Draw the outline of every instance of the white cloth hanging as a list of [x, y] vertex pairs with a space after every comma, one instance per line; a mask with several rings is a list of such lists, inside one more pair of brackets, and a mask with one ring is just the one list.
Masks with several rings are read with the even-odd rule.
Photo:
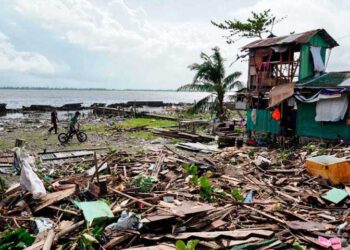
[[321, 47], [318, 47], [310, 46], [310, 50], [313, 58], [314, 66], [314, 71], [317, 72], [324, 72], [325, 70], [325, 66], [323, 60], [321, 56]]
[[348, 106], [348, 96], [346, 95], [341, 95], [343, 96], [339, 98], [325, 99], [321, 99], [317, 101], [316, 108], [316, 114], [315, 121], [320, 122], [320, 121], [329, 122], [336, 122], [344, 119]]

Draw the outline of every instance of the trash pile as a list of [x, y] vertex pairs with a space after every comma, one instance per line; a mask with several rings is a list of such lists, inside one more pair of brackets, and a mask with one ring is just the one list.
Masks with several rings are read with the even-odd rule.
[[[217, 152], [198, 153], [177, 151], [167, 146], [158, 146], [141, 153], [112, 152], [100, 154], [83, 154], [87, 159], [76, 158], [74, 162], [59, 159], [55, 165], [50, 160], [41, 162], [24, 152], [16, 152], [17, 162], [21, 171], [19, 183], [1, 192], [0, 213], [0, 249], [86, 249], [234, 249], [344, 249], [348, 248], [350, 223], [349, 213], [350, 201], [349, 196], [350, 188], [343, 184], [333, 185], [329, 180], [308, 174], [305, 163], [308, 158], [322, 154], [332, 155], [343, 159], [350, 152], [350, 148], [318, 151], [312, 147], [305, 147], [294, 151], [276, 150], [258, 147], [226, 148]], [[79, 171], [75, 171], [74, 165], [80, 164]]]

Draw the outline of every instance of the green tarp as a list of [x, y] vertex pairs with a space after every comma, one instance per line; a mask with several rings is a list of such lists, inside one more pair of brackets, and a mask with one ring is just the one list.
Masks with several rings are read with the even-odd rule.
[[107, 218], [111, 218], [114, 217], [114, 216], [108, 205], [103, 201], [94, 201], [80, 202], [75, 200], [71, 201], [79, 208], [83, 211], [83, 214], [85, 218], [89, 225], [91, 225], [95, 219]]
[[262, 132], [275, 134], [279, 134], [280, 129], [280, 125], [278, 121], [274, 120], [272, 117], [272, 111], [269, 110], [259, 109], [256, 110], [256, 123], [254, 124], [251, 118], [251, 116], [252, 110], [250, 109], [248, 110], [247, 111], [247, 123], [246, 128], [249, 130], [259, 131]]
[[343, 138], [350, 138], [350, 126], [344, 123], [346, 121], [334, 122], [315, 122], [316, 110], [316, 103], [306, 103], [298, 102], [297, 123], [297, 135], [305, 137], [313, 137], [327, 139], [337, 139], [337, 135], [339, 135]]

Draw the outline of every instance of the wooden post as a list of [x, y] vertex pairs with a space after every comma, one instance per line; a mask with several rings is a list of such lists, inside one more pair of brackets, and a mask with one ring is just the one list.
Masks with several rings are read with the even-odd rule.
[[94, 152], [94, 160], [95, 168], [95, 172], [97, 179], [98, 184], [100, 182], [99, 179], [99, 175], [98, 171], [99, 171], [97, 164], [98, 164], [96, 152]]
[[15, 143], [15, 147], [21, 147], [25, 146], [26, 141], [22, 139], [16, 139]]

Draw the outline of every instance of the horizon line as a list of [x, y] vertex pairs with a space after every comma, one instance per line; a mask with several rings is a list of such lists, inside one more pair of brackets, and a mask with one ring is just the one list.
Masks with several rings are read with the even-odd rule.
[[0, 86], [0, 89], [8, 89], [19, 90], [23, 89], [42, 90], [89, 90], [108, 91], [178, 91], [175, 89], [126, 89], [122, 89], [104, 88], [77, 88], [61, 87], [63, 88], [57, 87], [31, 87], [27, 86], [21, 87]]

